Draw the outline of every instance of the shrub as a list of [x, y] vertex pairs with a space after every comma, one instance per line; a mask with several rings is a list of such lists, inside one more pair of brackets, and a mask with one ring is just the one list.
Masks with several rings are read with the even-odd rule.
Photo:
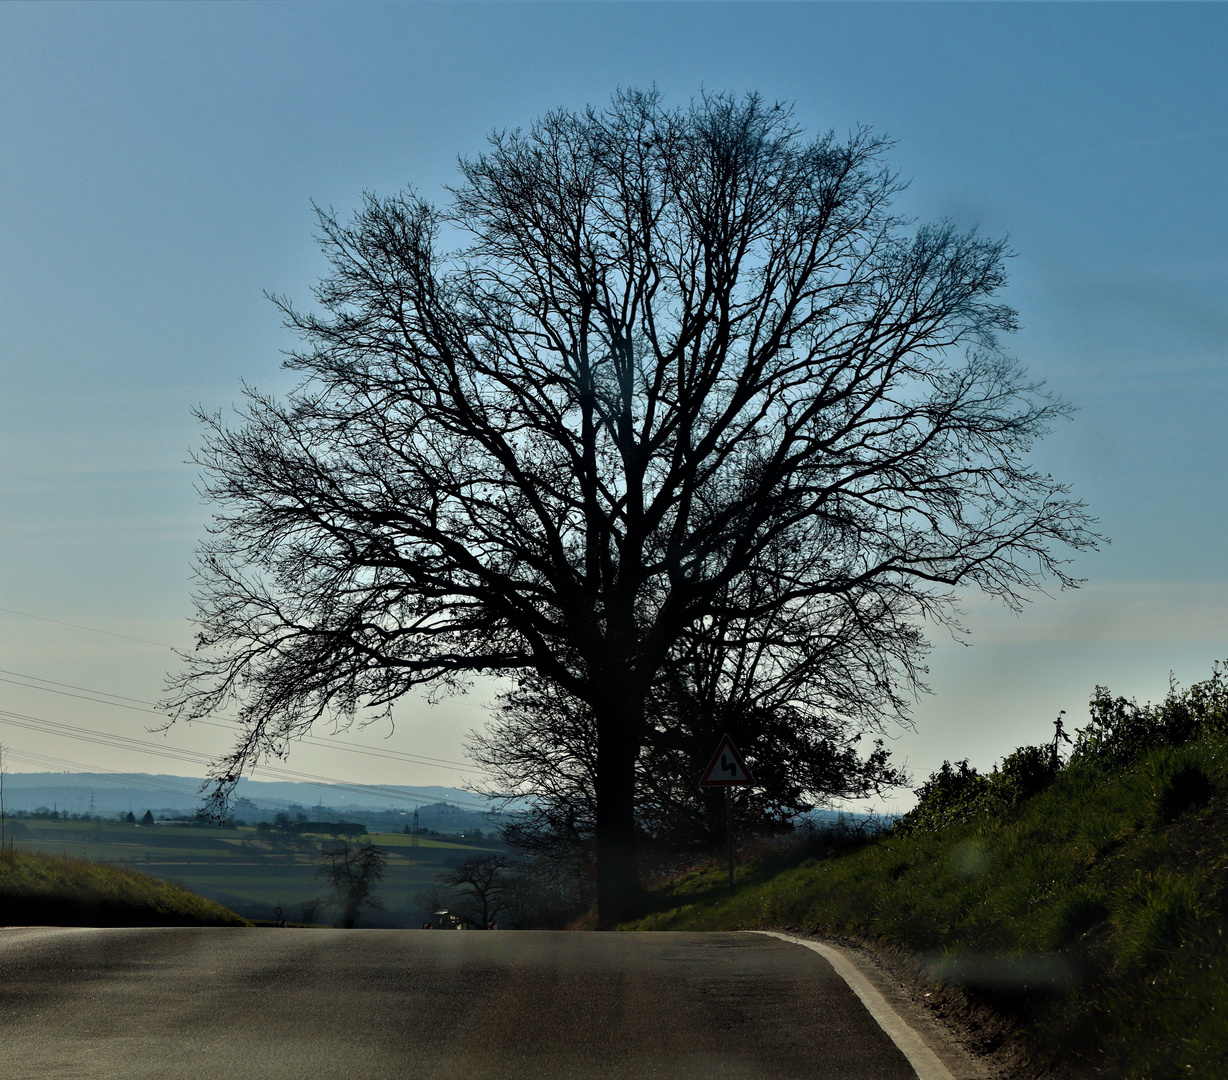
[[896, 831], [901, 834], [936, 831], [955, 825], [987, 818], [996, 819], [1051, 786], [1061, 767], [1050, 746], [1022, 746], [1008, 756], [989, 774], [981, 774], [965, 760], [952, 765], [947, 761], [917, 789], [918, 804], [895, 824]]
[[1120, 770], [1149, 752], [1164, 747], [1178, 747], [1207, 735], [1228, 733], [1228, 669], [1217, 663], [1210, 678], [1181, 692], [1172, 682], [1163, 704], [1141, 706], [1122, 697], [1113, 698], [1106, 687], [1097, 686], [1090, 703], [1091, 720], [1086, 728], [1078, 729], [1073, 760], [1100, 762]]
[[[955, 825], [985, 819], [998, 820], [1027, 800], [1048, 789], [1062, 772], [1079, 772], [1089, 779], [1099, 772], [1119, 773], [1148, 753], [1165, 748], [1177, 748], [1209, 735], [1228, 733], [1228, 667], [1217, 663], [1210, 678], [1181, 691], [1172, 682], [1163, 704], [1141, 706], [1122, 697], [1112, 697], [1106, 687], [1097, 686], [1090, 702], [1090, 723], [1078, 731], [1070, 762], [1064, 768], [1057, 754], [1057, 744], [1019, 747], [988, 774], [981, 774], [965, 760], [952, 764], [947, 761], [917, 789], [918, 804], [895, 824], [900, 835], [940, 830]], [[1210, 799], [1214, 788], [1205, 770], [1196, 762], [1173, 763], [1156, 780], [1152, 801], [1159, 821], [1166, 824]]]
[[982, 813], [990, 795], [991, 786], [989, 777], [982, 775], [965, 759], [953, 765], [947, 761], [917, 789], [918, 804], [895, 823], [894, 831], [901, 834], [937, 831], [954, 824], [972, 820]]
[[993, 785], [1000, 799], [1014, 804], [1032, 797], [1047, 789], [1054, 781], [1061, 767], [1051, 746], [1022, 746], [1004, 759], [994, 772]]

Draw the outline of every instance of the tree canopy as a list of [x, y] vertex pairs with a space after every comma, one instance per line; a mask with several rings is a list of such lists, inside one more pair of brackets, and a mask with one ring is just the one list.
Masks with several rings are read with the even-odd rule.
[[460, 162], [460, 180], [442, 209], [413, 193], [367, 198], [349, 223], [319, 211], [320, 241], [331, 267], [309, 312], [277, 300], [303, 345], [285, 361], [302, 383], [283, 400], [251, 390], [238, 424], [205, 414], [204, 489], [218, 511], [199, 558], [198, 645], [172, 689], [175, 716], [200, 717], [237, 698], [244, 735], [214, 776], [223, 795], [247, 763], [285, 747], [320, 719], [387, 707], [415, 686], [446, 694], [479, 672], [541, 679], [582, 704], [590, 717], [599, 908], [607, 922], [630, 912], [637, 888], [635, 811], [638, 768], [672, 680], [687, 696], [857, 729], [903, 713], [921, 672], [924, 620], [955, 624], [955, 587], [973, 587], [1013, 605], [1045, 580], [1072, 586], [1063, 556], [1097, 542], [1082, 504], [1027, 460], [1030, 447], [1066, 410], [1000, 348], [1017, 317], [995, 297], [1005, 283], [1005, 243], [943, 224], [914, 227], [890, 209], [901, 183], [884, 162], [890, 144], [867, 129], [806, 137], [786, 105], [711, 93], [669, 109], [656, 91], [624, 90], [605, 109], [551, 112], [525, 130], [495, 132], [485, 153]]

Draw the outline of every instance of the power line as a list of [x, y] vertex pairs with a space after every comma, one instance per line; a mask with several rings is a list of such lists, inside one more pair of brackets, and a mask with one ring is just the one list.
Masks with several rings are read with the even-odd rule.
[[[77, 770], [74, 775], [107, 784], [113, 784], [135, 789], [190, 798], [200, 796], [200, 783], [189, 787], [161, 782], [147, 774], [114, 772], [97, 772], [91, 765], [73, 760], [13, 748], [6, 744], [5, 753], [13, 760], [36, 766], [54, 773], [61, 773], [68, 770]], [[284, 810], [285, 801], [256, 796], [242, 796], [248, 801], [267, 810]], [[15, 790], [20, 794], [23, 789], [19, 787]]]
[[82, 691], [86, 693], [133, 702], [143, 705], [156, 706], [156, 703], [86, 687], [79, 686], [8, 670], [0, 669], [0, 674], [10, 675], [20, 679], [24, 679]]
[[[175, 647], [162, 642], [156, 642], [151, 640], [56, 619], [4, 607], [0, 607], [0, 611], [54, 624], [66, 626], [115, 637], [144, 643], [173, 651], [177, 651]], [[453, 698], [452, 703], [461, 706], [490, 712], [485, 706], [475, 704]], [[57, 683], [53, 680], [46, 680], [31, 676], [20, 676], [56, 685], [71, 686], [71, 684]], [[412, 697], [430, 703], [430, 699], [422, 695], [412, 694], [405, 694], [404, 697]], [[99, 691], [103, 696], [112, 697], [123, 697], [123, 695], [115, 695]]]
[[199, 787], [190, 789], [158, 782], [146, 774], [97, 772], [89, 764], [19, 749], [6, 745], [6, 755], [10, 755], [13, 759], [57, 773], [79, 769], [74, 775], [88, 777], [104, 783], [111, 783], [168, 794], [190, 797], [199, 794]]
[[109, 701], [96, 697], [73, 693], [48, 686], [39, 686], [26, 682], [0, 677], [0, 683], [8, 684], [87, 701], [128, 709], [133, 711], [157, 715], [164, 715], [154, 708], [142, 708], [134, 705], [124, 704], [118, 701]]
[[138, 642], [168, 649], [173, 651], [174, 647], [162, 642], [157, 642], [142, 638], [92, 627], [15, 610], [0, 606], [0, 611], [54, 624], [66, 626], [91, 632]]
[[[169, 747], [158, 747], [141, 740], [0, 709], [0, 722], [12, 726], [158, 757], [187, 761], [208, 767], [214, 762], [210, 756], [199, 752]], [[420, 792], [383, 785], [366, 785], [343, 781], [333, 777], [264, 765], [260, 769], [264, 774], [291, 782], [316, 784], [355, 794], [403, 802], [413, 799], [432, 801], [432, 797]], [[488, 813], [490, 806], [449, 798], [449, 802], [461, 808]]]
[[[34, 680], [52, 685], [40, 686], [27, 682], [0, 677], [0, 682], [27, 688], [159, 716], [166, 714], [156, 708], [141, 708], [137, 705], [154, 706], [155, 703], [133, 698], [11, 671], [0, 669], [3, 675], [15, 675], [22, 680]], [[472, 763], [438, 758], [396, 750], [354, 746], [306, 735], [297, 741], [330, 749], [439, 768], [472, 768]], [[238, 720], [222, 717], [220, 721], [200, 718], [185, 722], [230, 730], [229, 725], [238, 725]], [[52, 687], [70, 687], [75, 690], [83, 690], [85, 694], [77, 694]], [[118, 701], [104, 700], [94, 694], [122, 699]], [[133, 701], [138, 705], [124, 704]]]

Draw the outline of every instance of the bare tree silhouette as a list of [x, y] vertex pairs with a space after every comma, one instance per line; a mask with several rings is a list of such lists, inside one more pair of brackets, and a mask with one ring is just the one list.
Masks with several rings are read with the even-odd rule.
[[213, 774], [223, 800], [246, 764], [285, 748], [323, 717], [344, 723], [423, 684], [444, 695], [476, 672], [538, 675], [582, 703], [592, 718], [593, 814], [601, 920], [616, 921], [634, 910], [639, 888], [635, 820], [638, 763], [649, 736], [653, 698], [695, 645], [714, 642], [735, 668], [737, 649], [757, 652], [757, 680], [791, 690], [790, 709], [862, 726], [903, 714], [921, 675], [924, 620], [957, 626], [954, 587], [971, 586], [1012, 605], [1047, 580], [1074, 585], [1058, 552], [1095, 546], [1091, 521], [1058, 481], [1028, 464], [1028, 449], [1067, 408], [1028, 379], [999, 346], [1017, 317], [994, 297], [1005, 282], [1005, 244], [945, 224], [913, 228], [889, 209], [902, 184], [883, 162], [890, 144], [866, 130], [806, 138], [783, 105], [713, 93], [671, 110], [655, 91], [621, 90], [605, 110], [551, 112], [526, 131], [494, 133], [488, 152], [464, 163], [449, 208], [440, 210], [412, 194], [367, 199], [349, 225], [320, 210], [320, 240], [332, 266], [311, 313], [277, 300], [305, 344], [286, 361], [303, 381], [284, 401], [251, 390], [237, 427], [210, 415], [200, 460], [217, 514], [199, 559], [198, 646], [169, 690], [173, 717], [201, 717], [237, 698], [244, 733]]
[[322, 849], [320, 863], [315, 875], [328, 887], [328, 891], [304, 907], [304, 921], [313, 921], [321, 911], [336, 911], [338, 926], [348, 929], [354, 927], [357, 920], [365, 909], [380, 909], [383, 905], [374, 892], [386, 870], [387, 856], [382, 849], [369, 843], [355, 844], [342, 840], [334, 846]]
[[484, 853], [472, 856], [438, 876], [438, 880], [458, 898], [461, 913], [467, 921], [481, 929], [486, 929], [502, 913], [512, 906], [511, 862], [506, 856], [498, 853]]

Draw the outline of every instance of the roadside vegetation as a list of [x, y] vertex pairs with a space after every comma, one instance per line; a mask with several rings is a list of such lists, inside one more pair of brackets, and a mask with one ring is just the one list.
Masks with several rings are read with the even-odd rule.
[[36, 852], [6, 851], [0, 858], [0, 925], [135, 926], [244, 926], [252, 924], [216, 902], [191, 892], [180, 885], [113, 865]]
[[704, 930], [787, 927], [906, 950], [919, 956], [929, 977], [1013, 1018], [1042, 1063], [1077, 1066], [1110, 1077], [1228, 1076], [1228, 952], [1223, 937], [1228, 894], [1228, 678], [1218, 666], [1211, 678], [1186, 690], [1172, 688], [1163, 704], [1140, 706], [1096, 688], [1089, 725], [1078, 731], [1067, 757], [1060, 736], [1047, 746], [1021, 748], [985, 774], [965, 762], [946, 764], [920, 788], [918, 806], [878, 836], [816, 835], [804, 850], [769, 850], [741, 866], [737, 895], [729, 898], [722, 868], [698, 869], [658, 890], [659, 909], [628, 928]]

